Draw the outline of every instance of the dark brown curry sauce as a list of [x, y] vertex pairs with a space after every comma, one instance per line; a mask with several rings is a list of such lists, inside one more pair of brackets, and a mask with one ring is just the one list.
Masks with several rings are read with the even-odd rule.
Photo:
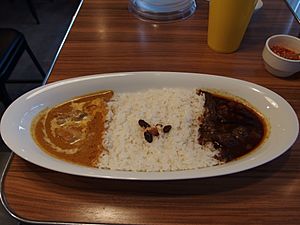
[[107, 103], [111, 98], [114, 92], [110, 91], [103, 91], [101, 92], [87, 95], [76, 98], [47, 110], [43, 111], [35, 120], [32, 126], [32, 134], [37, 144], [46, 152], [60, 159], [86, 166], [95, 167], [99, 156], [104, 149], [102, 145], [102, 135], [105, 129], [104, 127], [105, 117], [107, 113]]
[[219, 152], [219, 154], [215, 157], [221, 161], [227, 162], [242, 156], [257, 148], [264, 140], [268, 133], [268, 129], [267, 124], [263, 117], [252, 108], [234, 99], [232, 99], [219, 95], [199, 90], [197, 94], [205, 94], [205, 111], [199, 129], [199, 136], [198, 140], [201, 145], [212, 143]]

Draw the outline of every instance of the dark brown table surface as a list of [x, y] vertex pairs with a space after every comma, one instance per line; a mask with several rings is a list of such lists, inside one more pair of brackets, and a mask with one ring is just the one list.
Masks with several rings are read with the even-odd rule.
[[[5, 205], [13, 215], [24, 221], [139, 224], [299, 224], [300, 218], [300, 143], [299, 138], [288, 152], [269, 163], [247, 171], [225, 176], [212, 178], [176, 181], [161, 181], [157, 182], [112, 180], [88, 178], [64, 174], [41, 168], [13, 155], [2, 182], [2, 195]], [[245, 80], [265, 86], [283, 96], [293, 107], [299, 118], [300, 114], [300, 85], [299, 74], [287, 79], [280, 79], [273, 76], [265, 70], [261, 56], [265, 41], [270, 35], [283, 33], [298, 36], [300, 28], [283, 0], [263, 0], [264, 6], [254, 14], [239, 51], [231, 54], [219, 54], [209, 49], [207, 45], [208, 5], [207, 1], [199, 1], [196, 13], [188, 19], [180, 22], [164, 24], [156, 24], [140, 21], [127, 11], [127, 0], [85, 0], [59, 56], [48, 81], [48, 83], [68, 78], [92, 74], [126, 71], [178, 71], [216, 74]]]

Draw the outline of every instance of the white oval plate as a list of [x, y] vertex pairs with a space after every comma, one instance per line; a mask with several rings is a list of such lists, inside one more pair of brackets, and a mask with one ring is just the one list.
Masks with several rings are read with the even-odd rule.
[[[272, 160], [287, 151], [295, 141], [298, 135], [299, 127], [297, 116], [291, 106], [281, 97], [275, 93], [261, 86], [255, 84], [240, 80], [218, 76], [203, 74], [182, 73], [168, 72], [131, 72], [129, 73], [123, 73], [107, 74], [87, 76], [64, 80], [46, 85], [31, 91], [25, 94], [12, 103], [5, 112], [1, 121], [1, 134], [4, 141], [12, 151], [24, 159], [39, 166], [53, 170], [69, 174], [100, 178], [123, 179], [150, 180], [173, 180], [178, 179], [201, 178], [229, 174], [252, 168], [263, 164]], [[57, 104], [74, 97], [105, 89], [110, 89], [116, 92], [135, 91], [151, 88], [162, 88], [164, 87], [200, 88], [220, 90], [242, 98], [248, 101], [263, 114], [270, 124], [271, 130], [269, 137], [258, 149], [237, 160], [218, 166], [192, 170], [169, 172], [132, 172], [105, 170], [80, 166], [51, 157], [39, 148], [32, 139], [30, 130], [32, 119], [42, 110], [47, 107]]]

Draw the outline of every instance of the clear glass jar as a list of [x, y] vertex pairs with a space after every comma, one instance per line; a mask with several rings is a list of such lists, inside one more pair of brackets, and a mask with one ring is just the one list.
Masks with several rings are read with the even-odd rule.
[[143, 20], [146, 20], [158, 22], [167, 22], [185, 19], [190, 16], [195, 12], [196, 8], [196, 0], [129, 0], [129, 10], [137, 17]]

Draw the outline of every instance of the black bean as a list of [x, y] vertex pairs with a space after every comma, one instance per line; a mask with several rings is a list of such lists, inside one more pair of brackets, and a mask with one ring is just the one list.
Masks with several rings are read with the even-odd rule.
[[171, 125], [167, 125], [163, 127], [163, 132], [166, 133], [167, 133], [171, 130], [172, 126]]
[[147, 122], [143, 120], [139, 120], [138, 123], [141, 127], [146, 128], [151, 126], [147, 123]]
[[144, 133], [144, 137], [147, 142], [151, 143], [153, 141], [153, 137], [151, 133], [147, 131], [145, 132]]

